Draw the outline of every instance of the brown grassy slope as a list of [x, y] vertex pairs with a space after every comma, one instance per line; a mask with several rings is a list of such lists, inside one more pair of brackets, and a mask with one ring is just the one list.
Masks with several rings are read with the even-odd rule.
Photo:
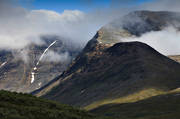
[[101, 115], [105, 115], [108, 117], [110, 116], [116, 119], [116, 118], [121, 119], [179, 119], [180, 117], [180, 94], [178, 93], [172, 93], [170, 94], [166, 94], [158, 96], [153, 97], [145, 100], [132, 103], [116, 104], [112, 104], [104, 105], [93, 110], [90, 111], [93, 112], [93, 113]]

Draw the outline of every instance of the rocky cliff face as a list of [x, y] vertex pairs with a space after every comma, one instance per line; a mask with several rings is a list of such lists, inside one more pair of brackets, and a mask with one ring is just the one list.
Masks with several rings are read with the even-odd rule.
[[[50, 38], [46, 37], [43, 38], [44, 44], [42, 45], [38, 45], [32, 44], [23, 49], [19, 50], [8, 51], [2, 50], [0, 52], [0, 89], [1, 89], [20, 92], [31, 92], [40, 88], [56, 77], [58, 75], [65, 70], [71, 61], [77, 54], [79, 51], [79, 49], [74, 49], [70, 47], [71, 46], [67, 44], [60, 40], [55, 37]], [[45, 50], [48, 46], [54, 42], [55, 41], [57, 42], [51, 46], [45, 54], [41, 61], [38, 63], [39, 60]], [[25, 57], [27, 61], [23, 60], [23, 57]]]

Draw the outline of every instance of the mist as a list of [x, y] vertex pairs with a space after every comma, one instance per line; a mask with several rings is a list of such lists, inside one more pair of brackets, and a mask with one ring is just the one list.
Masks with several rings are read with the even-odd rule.
[[40, 36], [45, 35], [56, 35], [66, 38], [64, 39], [69, 39], [70, 43], [72, 42], [79, 46], [79, 47], [83, 48], [87, 42], [91, 39], [98, 29], [99, 29], [104, 25], [113, 20], [115, 15], [109, 15], [102, 14], [102, 11], [95, 11], [92, 13], [85, 13], [81, 11], [77, 10], [64, 10], [64, 12], [60, 13], [58, 13], [54, 11], [40, 9], [42, 10], [30, 10], [23, 8], [20, 7], [11, 3], [12, 2], [3, 2], [3, 5], [0, 6], [0, 19], [1, 17], [0, 24], [0, 40], [1, 44], [0, 45], [0, 49], [19, 49], [23, 48], [32, 43], [38, 44], [40, 45], [44, 43], [40, 37]]
[[152, 31], [144, 34], [140, 37], [136, 37], [132, 38], [123, 39], [123, 42], [128, 42], [137, 41], [145, 43], [149, 45], [155, 49], [162, 54], [167, 56], [168, 55], [180, 55], [180, 31], [176, 29], [173, 27], [168, 27], [160, 31]]
[[43, 59], [43, 61], [48, 62], [60, 62], [67, 63], [67, 64], [71, 62], [70, 56], [68, 52], [63, 53], [59, 53], [49, 50]]

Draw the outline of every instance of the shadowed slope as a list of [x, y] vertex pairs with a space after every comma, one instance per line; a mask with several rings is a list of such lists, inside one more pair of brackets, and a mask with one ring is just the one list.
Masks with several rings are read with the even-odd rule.
[[153, 97], [142, 101], [140, 101], [133, 103], [115, 104], [110, 104], [99, 107], [96, 109], [90, 111], [92, 112], [101, 115], [111, 116], [111, 117], [123, 119], [173, 119], [179, 119], [180, 117], [180, 94], [178, 93], [170, 93], [172, 94], [167, 94]]

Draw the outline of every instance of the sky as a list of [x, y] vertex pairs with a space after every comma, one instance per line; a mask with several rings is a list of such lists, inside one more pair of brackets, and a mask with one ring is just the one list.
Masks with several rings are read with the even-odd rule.
[[52, 10], [60, 13], [64, 11], [65, 10], [79, 10], [84, 12], [88, 12], [93, 10], [96, 9], [110, 8], [116, 6], [118, 7], [121, 6], [127, 7], [128, 6], [138, 5], [149, 2], [154, 1], [152, 0], [20, 0], [20, 5], [21, 5], [26, 8], [33, 9], [41, 9]]

